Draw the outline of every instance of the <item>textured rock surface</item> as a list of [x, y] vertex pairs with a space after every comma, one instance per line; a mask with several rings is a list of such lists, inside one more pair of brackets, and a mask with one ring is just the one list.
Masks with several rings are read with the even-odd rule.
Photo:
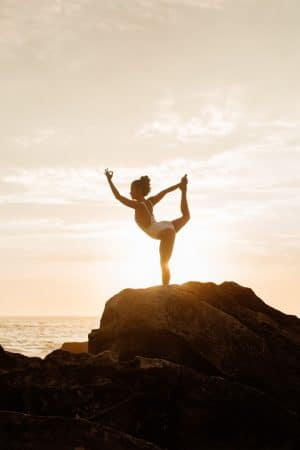
[[[299, 428], [300, 402], [299, 387], [300, 363], [299, 352], [300, 320], [269, 307], [250, 290], [230, 281], [221, 284], [191, 282], [181, 285], [173, 285], [168, 288], [126, 289], [107, 301], [99, 330], [94, 330], [89, 337], [90, 353], [73, 353], [61, 350], [54, 351], [44, 359], [30, 358], [0, 350], [0, 442], [7, 442], [5, 449], [41, 449], [109, 448], [113, 450], [125, 449], [212, 450], [277, 450], [295, 450], [300, 448]], [[56, 428], [55, 446], [46, 445]]]
[[159, 448], [151, 444], [142, 441], [119, 431], [103, 426], [95, 424], [83, 419], [72, 419], [60, 417], [46, 417], [29, 415], [18, 413], [0, 411], [0, 425], [1, 449], [10, 450], [51, 450], [55, 449], [66, 450], [139, 450], [159, 450]]
[[120, 359], [127, 359], [137, 355], [161, 358], [180, 363], [213, 375], [222, 375], [267, 391], [271, 393], [294, 408], [300, 407], [300, 320], [295, 316], [287, 315], [267, 305], [250, 289], [233, 282], [225, 282], [219, 285], [212, 283], [189, 282], [181, 285], [172, 285], [167, 289], [160, 286], [143, 289], [125, 289], [110, 299], [106, 304], [99, 330], [94, 330], [89, 336], [89, 351], [95, 353], [110, 349], [118, 353]]
[[[27, 366], [4, 372], [0, 377], [0, 411], [25, 412], [28, 416], [7, 416], [4, 412], [0, 418], [0, 442], [11, 440], [12, 448], [18, 448], [17, 443], [27, 442], [28, 448], [39, 449], [48, 448], [46, 444], [51, 438], [51, 430], [57, 425], [57, 440], [54, 447], [58, 449], [73, 448], [70, 444], [85, 442], [85, 449], [93, 448], [94, 443], [102, 443], [97, 425], [105, 426], [142, 440], [131, 447], [124, 440], [123, 447], [118, 447], [112, 434], [108, 439], [112, 449], [145, 448], [149, 443], [172, 450], [222, 449], [256, 449], [261, 448], [296, 449], [299, 420], [297, 414], [259, 390], [219, 376], [208, 375], [187, 367], [166, 360], [136, 357], [130, 361], [117, 362], [116, 355], [109, 351], [94, 356], [90, 354], [74, 354], [57, 350], [33, 367], [29, 357]], [[74, 440], [70, 442], [71, 422], [57, 419], [53, 423], [53, 417], [73, 420]], [[76, 418], [85, 419], [89, 424], [75, 422]], [[42, 421], [36, 416], [44, 416], [46, 421]], [[47, 429], [47, 416], [51, 421]], [[40, 446], [33, 446], [40, 441]], [[11, 358], [19, 356], [10, 354]]]

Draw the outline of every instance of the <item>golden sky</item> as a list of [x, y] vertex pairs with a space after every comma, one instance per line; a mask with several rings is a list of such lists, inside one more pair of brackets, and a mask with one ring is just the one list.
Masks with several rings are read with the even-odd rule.
[[[220, 282], [231, 280], [251, 288], [267, 303], [288, 313], [300, 315], [298, 278], [300, 266], [300, 159], [299, 22], [300, 4], [298, 0], [109, 0], [1, 0], [0, 5], [0, 121], [1, 125], [0, 142], [0, 314], [100, 315], [106, 300], [123, 288], [160, 284], [158, 241], [152, 240], [135, 225], [132, 210], [117, 202], [112, 195], [103, 172], [106, 167], [114, 171], [114, 182], [122, 194], [129, 196], [129, 182], [146, 174], [152, 179], [152, 193], [178, 182], [184, 173], [189, 175], [188, 196], [192, 220], [178, 234], [170, 266], [172, 274], [171, 284], [192, 280]], [[158, 220], [170, 220], [180, 215], [180, 190], [165, 196], [154, 212]]]

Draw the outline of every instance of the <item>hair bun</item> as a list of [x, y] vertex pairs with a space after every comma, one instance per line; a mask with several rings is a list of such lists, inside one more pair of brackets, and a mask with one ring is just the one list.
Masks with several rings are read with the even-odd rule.
[[150, 191], [151, 190], [150, 185], [150, 180], [149, 176], [145, 175], [140, 177], [140, 183], [142, 187], [142, 189], [143, 195], [147, 195]]

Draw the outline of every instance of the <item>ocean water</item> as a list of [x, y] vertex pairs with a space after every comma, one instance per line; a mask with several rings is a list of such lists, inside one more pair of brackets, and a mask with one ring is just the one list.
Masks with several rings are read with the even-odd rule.
[[21, 353], [27, 356], [36, 356], [43, 357], [52, 351], [61, 347], [64, 342], [84, 341], [88, 341], [88, 333], [94, 328], [99, 328], [100, 317], [11, 317], [0, 317], [0, 345], [6, 350], [13, 352]]

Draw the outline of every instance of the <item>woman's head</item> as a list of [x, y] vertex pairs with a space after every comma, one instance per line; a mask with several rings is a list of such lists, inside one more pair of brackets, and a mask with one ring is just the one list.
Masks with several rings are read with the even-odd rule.
[[130, 194], [133, 199], [138, 199], [149, 194], [151, 188], [150, 187], [150, 178], [147, 176], [141, 176], [139, 180], [134, 180], [131, 184], [131, 190]]

